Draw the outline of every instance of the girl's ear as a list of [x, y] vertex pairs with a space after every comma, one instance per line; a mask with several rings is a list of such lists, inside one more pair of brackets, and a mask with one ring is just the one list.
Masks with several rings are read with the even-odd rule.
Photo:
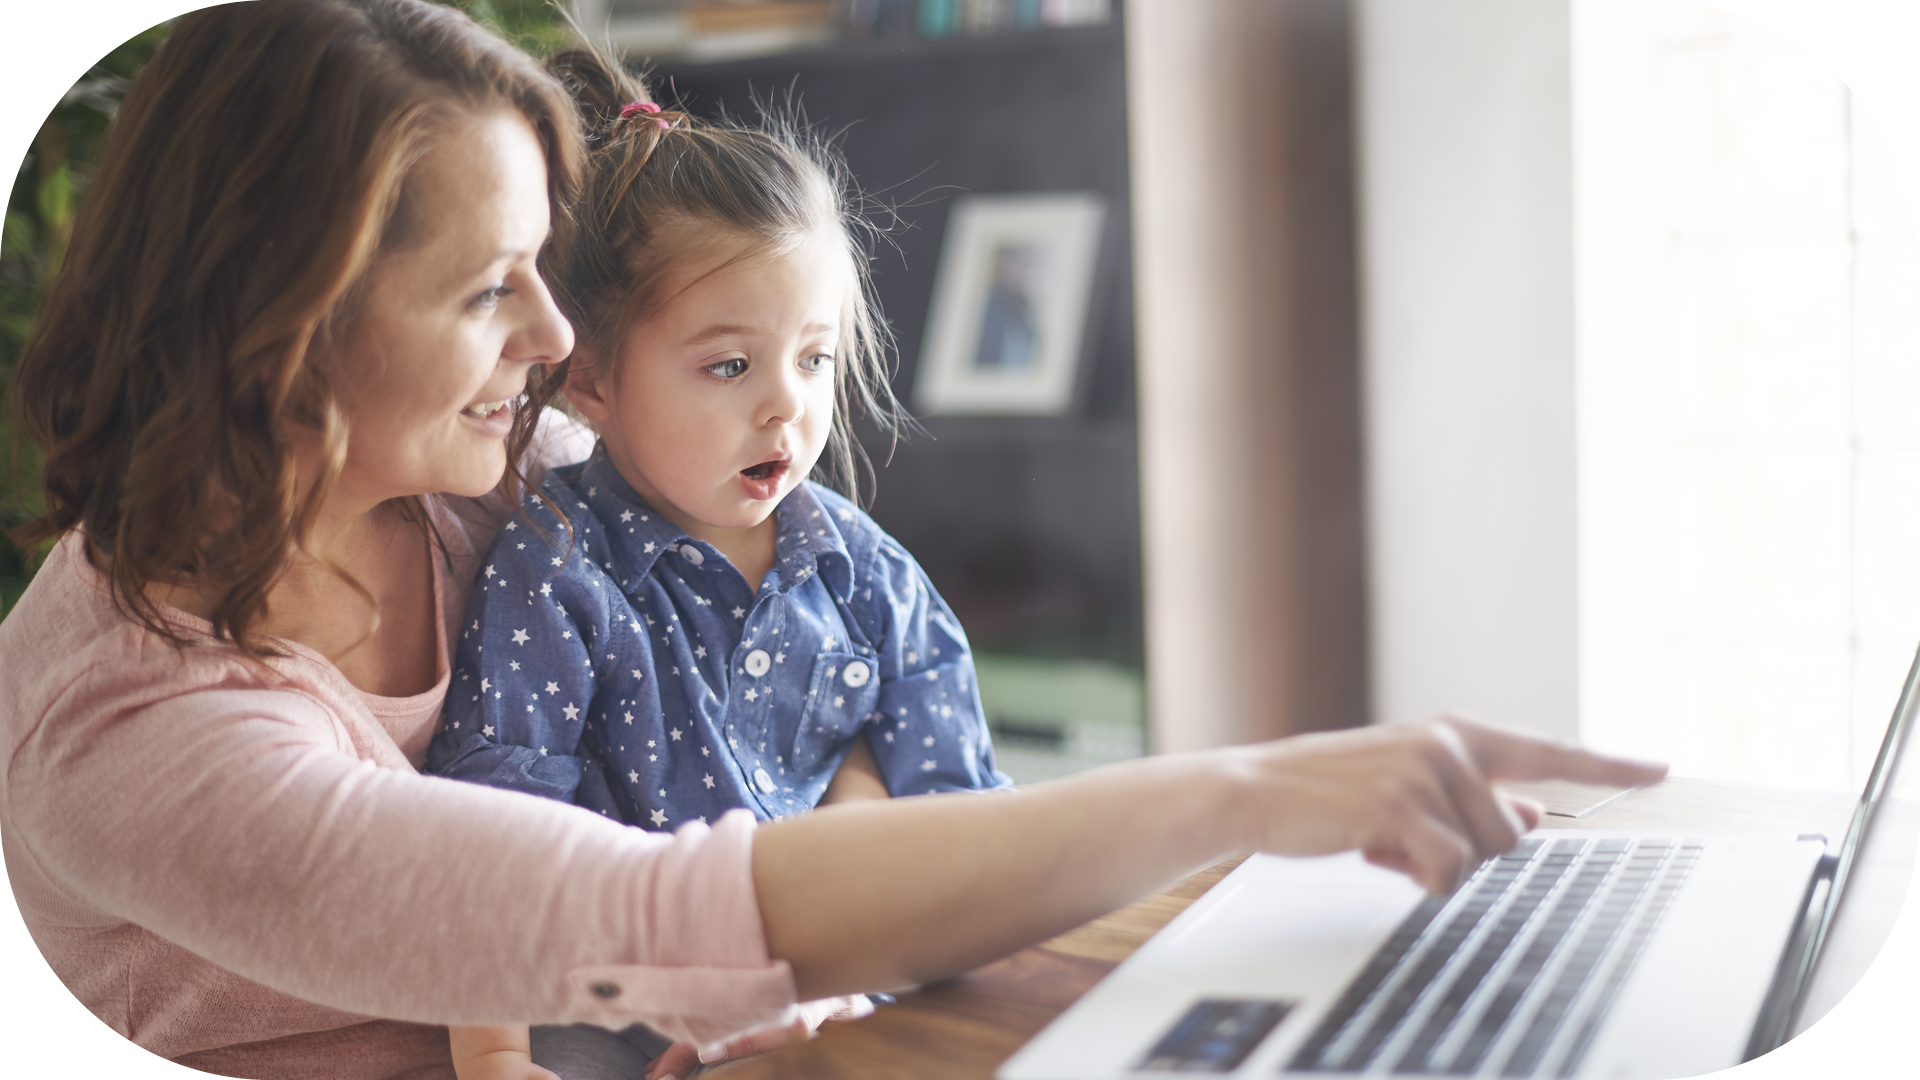
[[596, 426], [604, 425], [611, 419], [612, 411], [609, 395], [612, 388], [604, 385], [595, 373], [604, 369], [583, 347], [575, 347], [564, 390], [568, 398], [578, 411]]

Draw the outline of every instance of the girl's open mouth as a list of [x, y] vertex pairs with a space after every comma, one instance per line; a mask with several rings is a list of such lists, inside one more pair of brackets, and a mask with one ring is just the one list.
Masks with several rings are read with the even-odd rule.
[[750, 498], [757, 500], [771, 499], [778, 494], [783, 480], [789, 468], [789, 461], [785, 459], [774, 459], [759, 463], [740, 472], [745, 487]]

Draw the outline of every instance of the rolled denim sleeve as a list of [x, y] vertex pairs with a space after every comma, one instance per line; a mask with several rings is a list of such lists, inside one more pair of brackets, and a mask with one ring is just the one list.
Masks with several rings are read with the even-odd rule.
[[881, 686], [875, 716], [869, 728], [869, 740], [890, 793], [901, 795], [1012, 787], [1012, 781], [995, 768], [992, 745], [979, 696], [970, 650], [960, 624], [918, 564], [896, 545], [884, 541], [878, 548], [861, 585], [870, 588], [881, 630], [878, 645]]
[[572, 802], [583, 772], [582, 733], [596, 688], [589, 644], [604, 637], [606, 604], [566, 568], [572, 560], [568, 534], [541, 536], [518, 520], [503, 530], [476, 582], [456, 650], [444, 725], [431, 745], [423, 772]]

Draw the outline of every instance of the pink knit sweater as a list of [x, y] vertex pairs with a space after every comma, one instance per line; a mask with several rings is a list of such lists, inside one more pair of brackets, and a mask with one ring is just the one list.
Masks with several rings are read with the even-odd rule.
[[[379, 699], [358, 691], [322, 656], [293, 644], [268, 673], [216, 642], [178, 649], [119, 614], [74, 535], [61, 542], [0, 630], [0, 839], [24, 922], [57, 975], [98, 1017], [141, 1046], [194, 1067], [242, 1077], [451, 1077], [444, 1023], [595, 1022], [617, 1027], [640, 1020], [672, 1036], [706, 1042], [786, 1017], [795, 999], [790, 969], [768, 956], [749, 869], [754, 820], [743, 812], [669, 836], [621, 826], [570, 805], [416, 774], [443, 695], [448, 661], [442, 632], [440, 687], [414, 699]], [[460, 500], [433, 508], [454, 565], [436, 567], [435, 595], [452, 627], [498, 513]], [[206, 638], [208, 624], [178, 611], [168, 617], [189, 634]]]

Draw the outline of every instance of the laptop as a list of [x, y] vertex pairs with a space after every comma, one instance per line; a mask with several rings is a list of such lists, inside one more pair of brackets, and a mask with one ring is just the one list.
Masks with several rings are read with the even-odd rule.
[[[1446, 896], [1431, 896], [1404, 876], [1367, 865], [1356, 853], [1306, 859], [1252, 855], [1002, 1066], [998, 1080], [1130, 1080], [1161, 1075], [1550, 1077], [1661, 1080], [1721, 1070], [1773, 1049], [1832, 1006], [1871, 960], [1903, 898], [1920, 832], [1920, 768], [1903, 770], [1905, 744], [1920, 706], [1920, 652], [1916, 656], [1844, 838], [1787, 834], [1536, 830]], [[1824, 948], [1835, 925], [1850, 920], [1878, 928], [1846, 934], [1854, 955], [1833, 957]]]

